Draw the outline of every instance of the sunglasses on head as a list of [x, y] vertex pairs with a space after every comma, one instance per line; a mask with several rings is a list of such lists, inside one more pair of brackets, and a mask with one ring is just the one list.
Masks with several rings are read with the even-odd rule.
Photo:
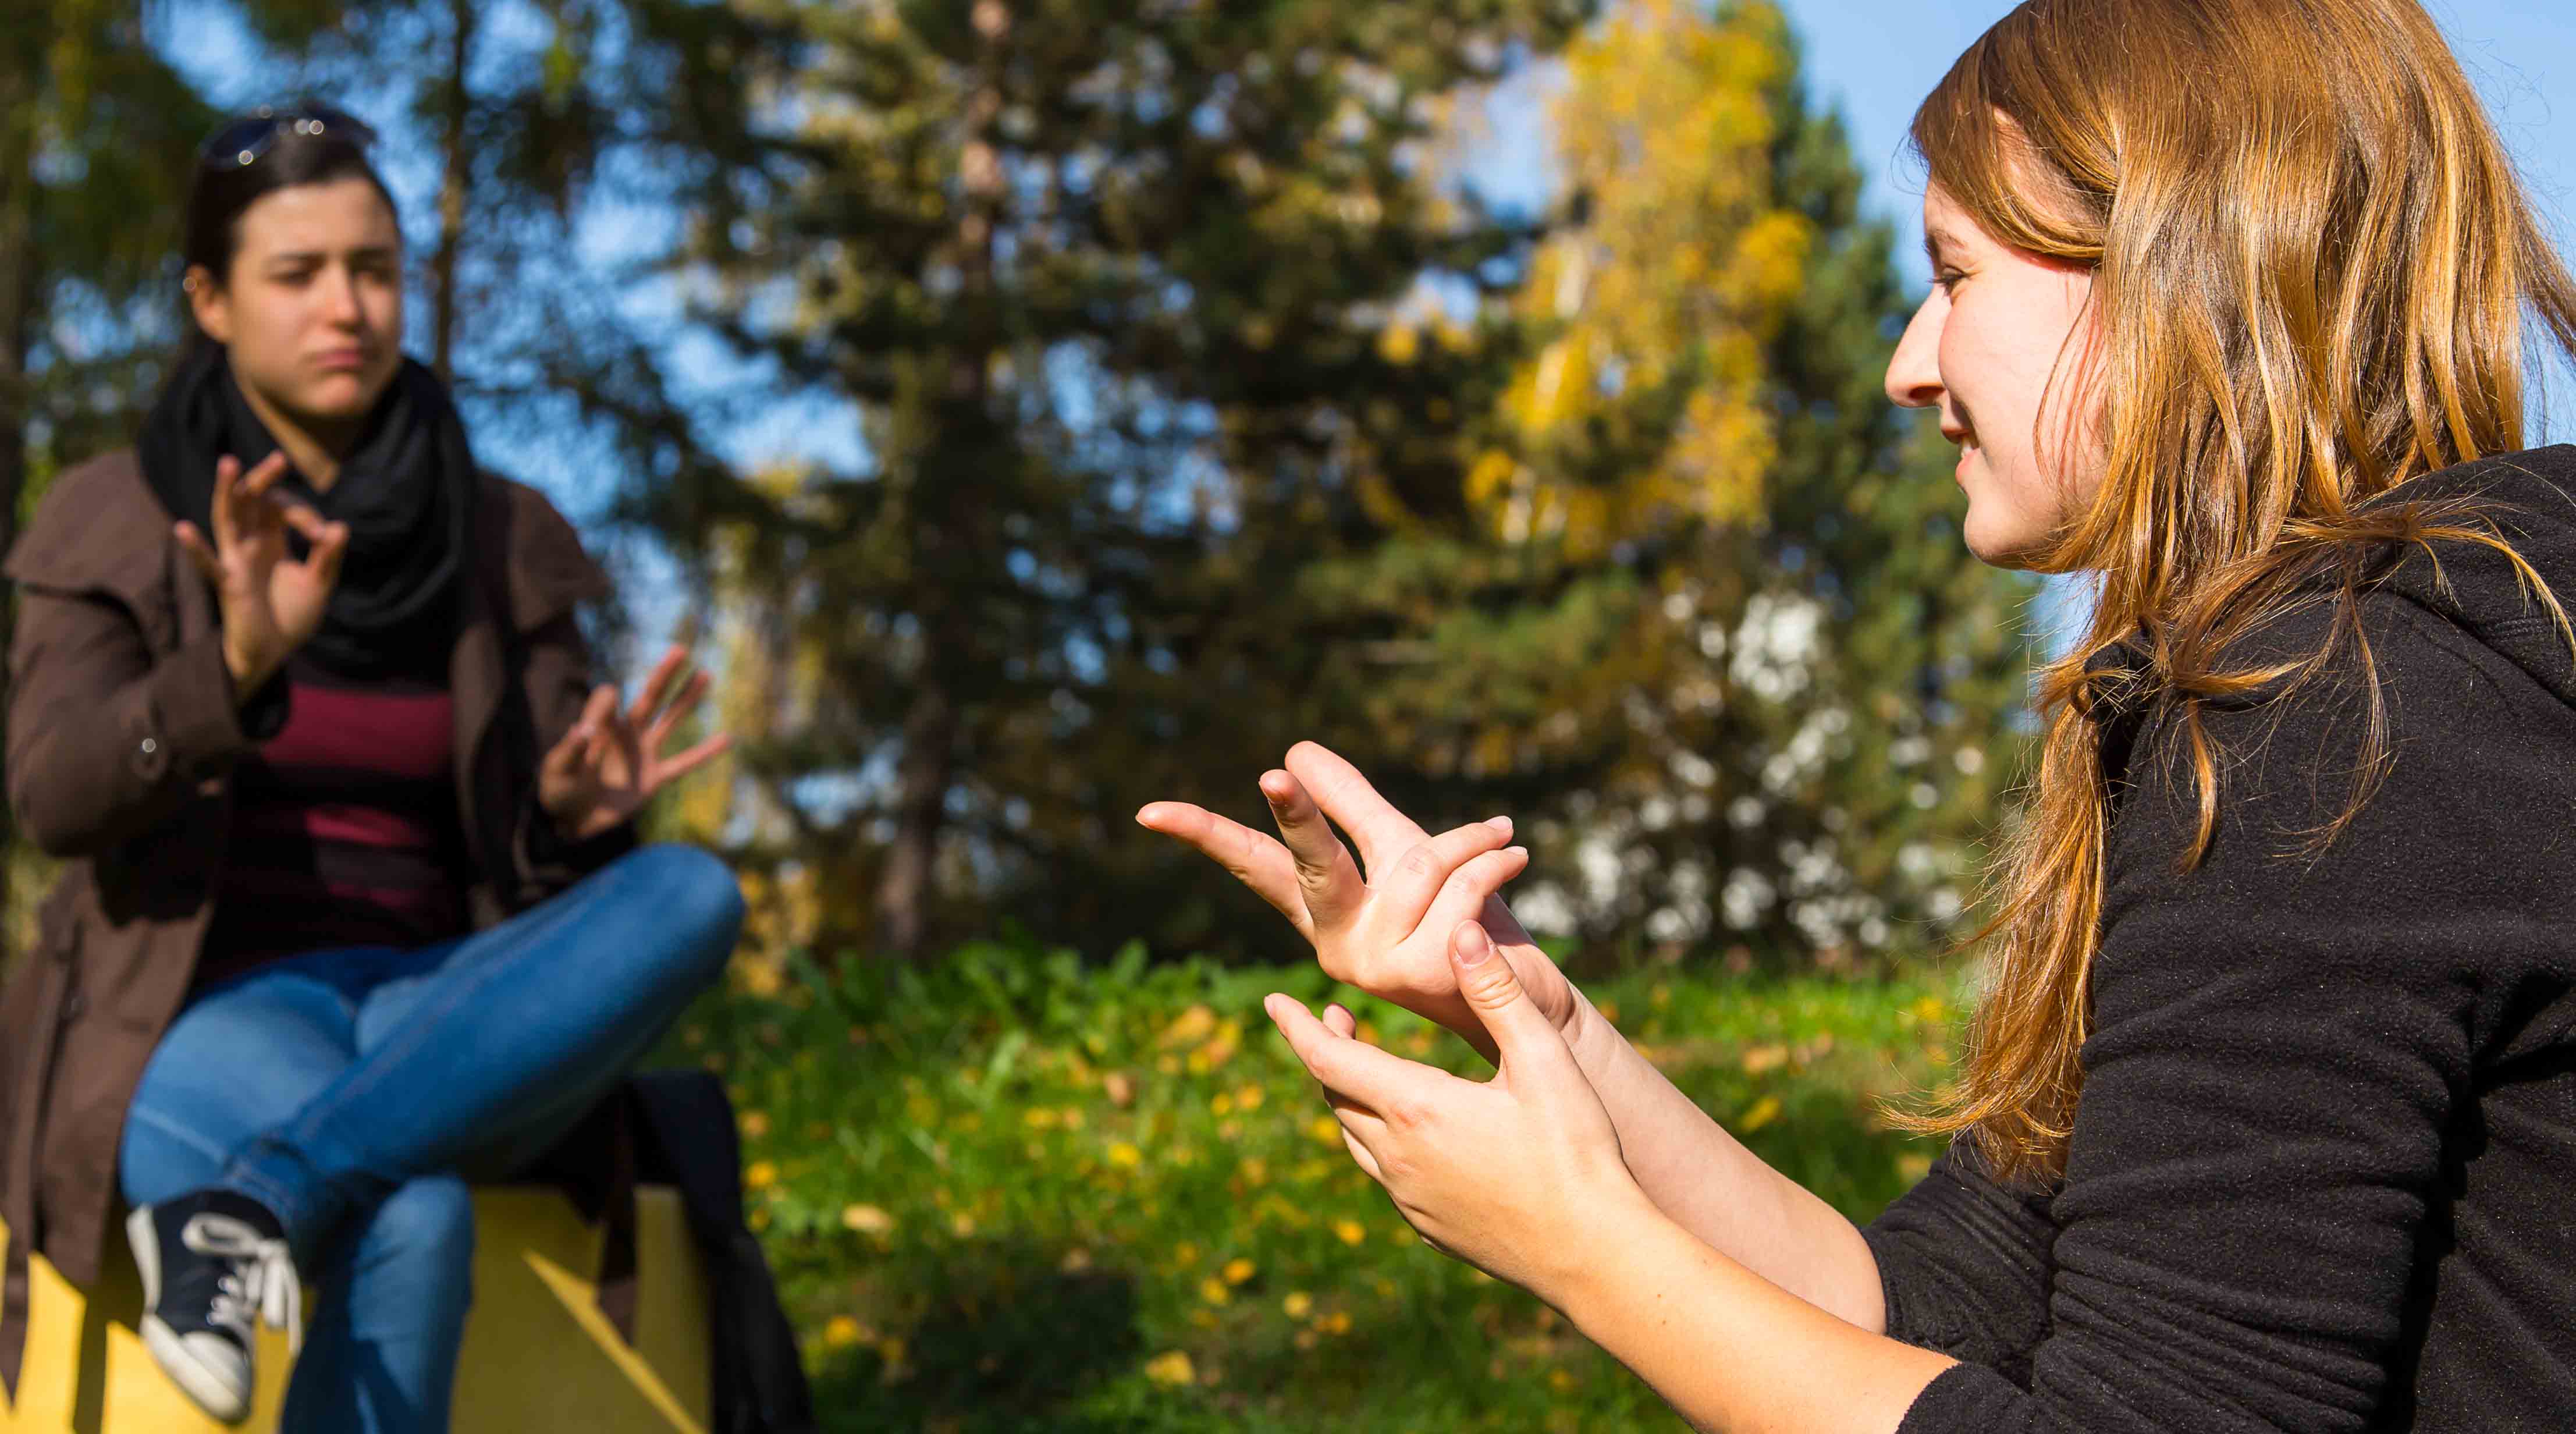
[[227, 122], [210, 136], [201, 150], [201, 163], [211, 169], [248, 167], [264, 156], [280, 137], [290, 133], [337, 136], [361, 148], [371, 145], [377, 136], [370, 126], [343, 111], [326, 105], [306, 104], [284, 109], [263, 106], [240, 118]]

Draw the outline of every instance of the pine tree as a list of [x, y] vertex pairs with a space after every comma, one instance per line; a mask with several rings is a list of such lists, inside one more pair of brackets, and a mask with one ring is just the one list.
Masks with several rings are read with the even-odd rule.
[[1388, 314], [1426, 272], [1486, 279], [1527, 234], [1439, 191], [1427, 157], [1443, 97], [1499, 73], [1514, 43], [1553, 46], [1583, 17], [1579, 0], [1270, 0], [1183, 6], [1116, 0], [868, 1], [761, 6], [795, 34], [794, 63], [759, 78], [774, 143], [757, 203], [711, 196], [690, 257], [722, 286], [700, 315], [797, 383], [861, 409], [868, 466], [658, 488], [652, 507], [664, 532], [723, 576], [742, 651], [773, 677], [741, 766], [783, 833], [778, 853], [821, 866], [874, 950], [917, 953], [940, 932], [1016, 915], [1070, 940], [1110, 932], [1186, 940], [1246, 911], [1128, 822], [1142, 800], [1249, 785], [1306, 723], [1331, 628], [1308, 619], [1304, 577], [1318, 555], [1377, 540], [1383, 515], [1426, 504], [1465, 517], [1454, 458], [1495, 359], [1467, 344], [1388, 344]]
[[1461, 812], [1472, 798], [1520, 815], [1539, 860], [1522, 884], [1525, 915], [1601, 949], [1722, 945], [1843, 961], [1854, 947], [1920, 947], [1957, 915], [1972, 847], [2013, 759], [2008, 727], [2026, 664], [2017, 631], [2018, 580], [1981, 567], [1960, 542], [1958, 496], [1930, 433], [1890, 409], [1879, 383], [1907, 307], [1892, 271], [1887, 227], [1858, 216], [1859, 179], [1838, 122], [1807, 106], [1786, 24], [1770, 4], [1632, 0], [1574, 49], [1555, 116], [1573, 218], [1535, 255], [1515, 308], [1533, 343], [1465, 485], [1486, 520], [1483, 538], [1434, 561], [1400, 543], [1373, 552], [1342, 587], [1436, 615], [1413, 632], [1414, 660], [1341, 680], [1376, 702], [1368, 727], [1403, 754], [1399, 786], [1424, 808]]
[[[24, 0], [0, 27], [0, 552], [6, 552], [47, 479], [63, 466], [126, 443], [170, 349], [176, 276], [169, 262], [190, 162], [215, 113], [148, 43], [144, 4]], [[48, 879], [49, 868], [29, 851], [11, 846], [0, 910]], [[26, 925], [12, 920], [5, 949], [25, 950]], [[10, 842], [10, 815], [0, 810], [0, 846]], [[7, 643], [8, 619], [0, 612], [0, 648]]]

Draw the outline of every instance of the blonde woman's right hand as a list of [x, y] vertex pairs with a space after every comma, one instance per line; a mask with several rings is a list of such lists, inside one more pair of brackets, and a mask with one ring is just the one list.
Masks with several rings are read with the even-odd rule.
[[[186, 519], [175, 523], [172, 534], [216, 591], [222, 622], [223, 654], [240, 700], [247, 701], [319, 627], [341, 569], [350, 536], [345, 522], [327, 522], [307, 506], [291, 503], [271, 490], [288, 469], [283, 452], [273, 454], [246, 474], [231, 455], [218, 459], [211, 515], [212, 540]], [[290, 556], [289, 530], [310, 544], [303, 560]]]
[[[1265, 773], [1259, 782], [1281, 835], [1277, 839], [1185, 802], [1155, 802], [1138, 811], [1140, 824], [1199, 848], [1284, 914], [1312, 944], [1327, 975], [1433, 1019], [1493, 1058], [1495, 1043], [1458, 988], [1447, 944], [1462, 921], [1480, 920], [1540, 1010], [1570, 1034], [1581, 1004], [1571, 985], [1503, 905], [1497, 892], [1527, 867], [1526, 849], [1509, 845], [1512, 824], [1504, 817], [1433, 836], [1386, 801], [1351, 764], [1315, 742], [1302, 742], [1289, 752], [1285, 769]], [[1327, 815], [1354, 837], [1366, 875], [1326, 822]]]

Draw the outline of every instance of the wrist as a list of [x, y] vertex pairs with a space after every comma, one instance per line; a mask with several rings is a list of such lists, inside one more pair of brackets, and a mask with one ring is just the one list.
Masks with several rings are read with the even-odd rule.
[[227, 636], [222, 645], [223, 660], [233, 681], [235, 694], [240, 701], [247, 703], [283, 665], [281, 656], [268, 654], [246, 647]]
[[1579, 988], [1568, 984], [1571, 997], [1568, 1016], [1560, 1026], [1565, 1040], [1579, 1067], [1598, 1085], [1601, 1079], [1617, 1070], [1625, 1060], [1637, 1059], [1635, 1049]]
[[567, 812], [559, 810], [541, 797], [538, 804], [539, 815], [556, 838], [564, 844], [576, 844], [585, 839], [588, 814], [587, 810]]
[[1635, 1297], [1635, 1271], [1659, 1267], [1675, 1237], [1697, 1242], [1648, 1198], [1622, 1166], [1617, 1180], [1605, 1180], [1600, 1190], [1585, 1204], [1586, 1239], [1566, 1242], [1563, 1264], [1549, 1271], [1532, 1292], [1580, 1328], [1588, 1331], [1604, 1310], [1618, 1308]]

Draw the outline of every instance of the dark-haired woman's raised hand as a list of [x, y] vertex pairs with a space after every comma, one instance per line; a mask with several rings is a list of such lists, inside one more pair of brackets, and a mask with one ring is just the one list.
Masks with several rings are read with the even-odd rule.
[[[221, 617], [224, 657], [241, 700], [247, 701], [319, 627], [339, 576], [349, 537], [348, 528], [272, 491], [287, 469], [286, 455], [277, 452], [243, 475], [239, 461], [229, 455], [218, 460], [211, 513], [212, 539], [187, 520], [176, 521], [172, 534], [216, 590]], [[309, 549], [300, 561], [290, 555], [289, 531], [306, 539]]]
[[727, 734], [716, 733], [679, 752], [666, 755], [664, 751], [690, 713], [701, 703], [710, 685], [705, 671], [691, 670], [681, 679], [689, 654], [685, 645], [673, 644], [656, 665], [633, 704], [621, 706], [619, 689], [611, 684], [595, 688], [578, 721], [544, 758], [539, 767], [539, 801], [561, 835], [576, 842], [598, 835], [633, 817], [663, 787], [721, 753], [730, 744]]

